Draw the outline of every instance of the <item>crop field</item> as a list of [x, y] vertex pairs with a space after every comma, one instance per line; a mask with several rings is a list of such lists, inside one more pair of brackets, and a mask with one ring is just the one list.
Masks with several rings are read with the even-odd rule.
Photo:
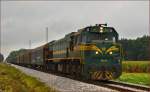
[[116, 80], [126, 82], [137, 84], [143, 85], [150, 86], [150, 74], [146, 73], [123, 73], [120, 77], [120, 78]]
[[146, 73], [150, 72], [150, 61], [124, 61], [123, 60], [122, 65], [123, 72], [132, 73]]
[[23, 73], [15, 68], [10, 66], [10, 65], [0, 63], [0, 92], [57, 92], [52, 88], [47, 87], [44, 83], [40, 82], [35, 78], [28, 76]]
[[133, 83], [143, 85], [150, 86], [150, 61], [124, 61], [123, 60], [122, 65], [123, 72], [119, 79], [117, 79], [117, 80], [125, 82]]

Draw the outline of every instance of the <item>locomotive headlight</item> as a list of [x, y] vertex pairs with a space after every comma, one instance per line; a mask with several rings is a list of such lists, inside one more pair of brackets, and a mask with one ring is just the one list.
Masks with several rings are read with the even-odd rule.
[[98, 50], [97, 52], [96, 50], [95, 54], [99, 54]]
[[112, 51], [108, 53], [110, 54], [111, 56], [113, 52]]
[[103, 31], [103, 27], [100, 27], [100, 33], [104, 32]]
[[100, 27], [100, 30], [103, 30], [103, 27]]
[[100, 33], [104, 32], [102, 31], [104, 30], [100, 30]]

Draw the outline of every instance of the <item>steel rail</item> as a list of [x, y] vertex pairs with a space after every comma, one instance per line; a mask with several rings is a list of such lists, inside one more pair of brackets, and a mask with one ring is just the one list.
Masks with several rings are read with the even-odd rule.
[[132, 84], [134, 83], [129, 83], [117, 81], [110, 80], [112, 81], [107, 81], [110, 83], [114, 83], [119, 85], [128, 86], [132, 87], [133, 88], [145, 90], [150, 91], [150, 87], [142, 85]]
[[129, 83], [114, 81], [107, 81], [103, 82], [101, 81], [97, 81], [96, 84], [97, 84], [104, 87], [110, 88], [114, 90], [116, 90], [122, 92], [150, 92], [150, 87], [139, 85], [137, 85]]

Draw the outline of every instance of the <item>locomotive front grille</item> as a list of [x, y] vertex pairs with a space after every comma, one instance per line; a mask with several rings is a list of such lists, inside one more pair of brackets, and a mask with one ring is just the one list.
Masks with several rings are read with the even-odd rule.
[[91, 75], [91, 79], [94, 80], [109, 80], [113, 79], [113, 77], [112, 72], [108, 71], [95, 71], [97, 72], [93, 72]]

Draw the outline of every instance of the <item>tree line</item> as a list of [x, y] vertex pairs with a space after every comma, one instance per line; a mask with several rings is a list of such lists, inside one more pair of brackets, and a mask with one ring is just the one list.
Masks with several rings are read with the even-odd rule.
[[138, 37], [137, 39], [123, 39], [119, 40], [119, 43], [121, 43], [124, 51], [124, 59], [127, 60], [150, 60], [150, 36], [146, 36], [146, 35], [142, 37]]

